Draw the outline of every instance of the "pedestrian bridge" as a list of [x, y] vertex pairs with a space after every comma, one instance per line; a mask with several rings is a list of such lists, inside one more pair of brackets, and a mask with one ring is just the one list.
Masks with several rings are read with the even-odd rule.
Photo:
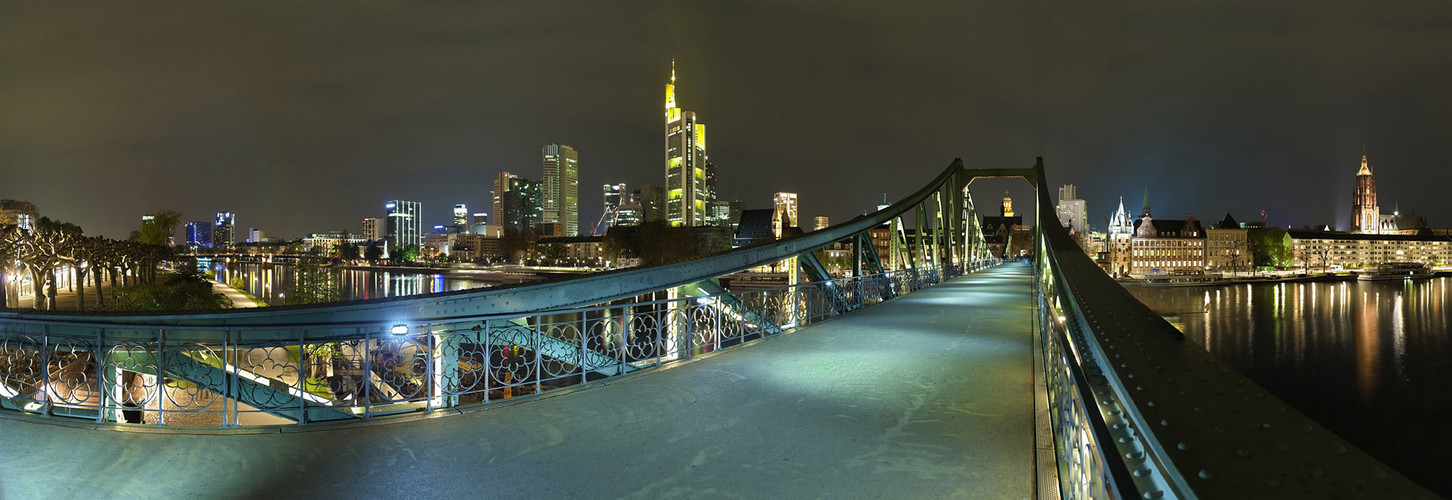
[[[1193, 345], [1098, 270], [1054, 219], [1042, 163], [1024, 169], [969, 169], [957, 160], [922, 189], [885, 209], [824, 230], [693, 261], [542, 284], [315, 307], [270, 308], [199, 315], [106, 316], [0, 311], [0, 496], [30, 497], [62, 492], [128, 496], [156, 493], [260, 495], [266, 493], [370, 494], [418, 489], [499, 496], [817, 495], [1146, 498], [1333, 496], [1420, 497], [1432, 495], [1271, 396]], [[968, 192], [973, 179], [1022, 177], [1039, 191], [1034, 262], [995, 265], [982, 240]], [[783, 267], [791, 278], [781, 287], [733, 290], [718, 277], [762, 266]], [[851, 249], [851, 277], [832, 278], [820, 258], [826, 246]]]

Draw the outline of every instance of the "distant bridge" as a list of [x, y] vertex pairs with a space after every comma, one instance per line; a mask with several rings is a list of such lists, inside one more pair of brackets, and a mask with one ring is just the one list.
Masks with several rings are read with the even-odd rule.
[[[872, 326], [842, 342], [870, 340], [874, 334], [916, 328], [904, 343], [957, 352], [981, 338], [1005, 335], [1032, 343], [1037, 383], [1018, 391], [1047, 431], [1039, 440], [1023, 427], [1022, 448], [1048, 454], [1036, 461], [1043, 494], [1095, 498], [1153, 498], [1327, 496], [1419, 497], [1428, 493], [1270, 395], [1193, 344], [1101, 272], [1056, 221], [1041, 161], [1029, 169], [969, 169], [957, 160], [920, 190], [882, 210], [794, 238], [744, 247], [716, 256], [668, 265], [611, 272], [547, 283], [318, 306], [278, 307], [199, 314], [92, 315], [0, 311], [0, 408], [0, 423], [15, 437], [0, 445], [0, 456], [25, 456], [35, 420], [121, 429], [246, 429], [349, 428], [354, 424], [470, 412], [516, 398], [570, 388], [612, 387], [607, 393], [632, 398], [628, 384], [590, 384], [668, 365], [713, 366], [777, 351], [762, 348], [716, 358], [715, 352], [796, 331], [827, 337]], [[1022, 177], [1038, 191], [1033, 276], [1012, 277], [987, 251], [968, 192], [974, 179]], [[934, 349], [918, 349], [869, 362], [869, 369], [914, 356], [904, 375], [860, 373], [861, 393], [876, 390], [870, 381], [892, 384], [929, 380], [909, 407], [968, 405], [968, 409], [944, 411], [934, 419], [958, 419], [1015, 406], [987, 408], [996, 398], [927, 391], [997, 372], [992, 366], [934, 364]], [[786, 287], [734, 292], [720, 286], [720, 276], [784, 262], [789, 278]], [[530, 423], [555, 415], [542, 409], [589, 398], [581, 392], [478, 415], [503, 421], [531, 411]], [[844, 242], [852, 247], [851, 277], [833, 278], [819, 257], [822, 248]], [[678, 379], [691, 371], [672, 371], [622, 379], [637, 385]], [[1001, 314], [1012, 303], [1032, 304], [1033, 314], [1017, 323]], [[886, 444], [913, 419], [869, 430]], [[923, 494], [963, 492], [969, 479], [955, 475], [948, 485]], [[608, 429], [631, 425], [618, 411], [599, 416]], [[369, 431], [414, 436], [414, 423]], [[758, 425], [790, 421], [791, 411], [777, 409]], [[956, 440], [961, 429], [938, 428], [938, 439]], [[713, 415], [761, 402], [751, 396]], [[886, 303], [885, 314], [855, 313], [863, 308]], [[913, 369], [959, 373], [943, 380]], [[933, 449], [922, 456], [953, 457], [952, 450]], [[841, 412], [820, 418], [872, 418]], [[898, 298], [943, 283], [931, 293]], [[675, 403], [657, 403], [657, 410], [671, 411]], [[652, 451], [672, 444], [651, 442]]]

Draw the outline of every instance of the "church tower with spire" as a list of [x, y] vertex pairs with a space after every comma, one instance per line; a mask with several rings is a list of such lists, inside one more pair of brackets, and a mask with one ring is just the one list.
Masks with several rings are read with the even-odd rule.
[[665, 113], [665, 162], [666, 170], [665, 217], [671, 226], [699, 226], [710, 225], [709, 208], [715, 197], [709, 181], [715, 175], [708, 175], [705, 135], [705, 125], [697, 122], [695, 113], [678, 107], [676, 91], [675, 61], [672, 60], [670, 81], [666, 84]]
[[1365, 153], [1363, 155], [1357, 176], [1353, 199], [1353, 214], [1351, 229], [1352, 233], [1375, 234], [1380, 233], [1380, 213], [1376, 194], [1374, 178]]

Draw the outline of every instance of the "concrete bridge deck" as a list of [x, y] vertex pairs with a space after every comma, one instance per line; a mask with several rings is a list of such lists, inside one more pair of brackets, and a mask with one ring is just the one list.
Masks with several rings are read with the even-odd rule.
[[444, 497], [614, 498], [619, 497], [738, 497], [1031, 498], [1035, 495], [1031, 272], [1025, 264], [992, 268], [789, 334], [659, 371], [456, 416], [376, 425], [293, 428], [268, 433], [195, 435], [104, 431], [36, 423], [21, 417], [0, 414], [0, 498], [107, 497], [377, 497], [420, 490]]

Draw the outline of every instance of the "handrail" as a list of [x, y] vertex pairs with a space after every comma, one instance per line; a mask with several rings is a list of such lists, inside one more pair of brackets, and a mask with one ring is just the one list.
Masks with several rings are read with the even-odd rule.
[[[1040, 291], [1041, 340], [1046, 351], [1044, 368], [1049, 378], [1082, 365], [1084, 377], [1072, 377], [1072, 387], [1050, 388], [1050, 401], [1071, 416], [1076, 404], [1086, 415], [1055, 421], [1056, 443], [1078, 443], [1079, 449], [1059, 449], [1061, 469], [1077, 455], [1092, 451], [1100, 463], [1075, 462], [1090, 481], [1106, 481], [1101, 490], [1061, 473], [1061, 492], [1066, 498], [1095, 497], [1094, 492], [1123, 497], [1156, 498], [1331, 497], [1347, 495], [1392, 498], [1432, 497], [1430, 493], [1279, 400], [1199, 347], [1183, 341], [1184, 335], [1136, 299], [1097, 266], [1059, 224], [1048, 196], [1039, 195], [1035, 284]], [[1081, 444], [1069, 435], [1086, 428], [1095, 441]], [[1038, 192], [1049, 192], [1039, 159]], [[1068, 360], [1062, 365], [1048, 355], [1056, 349]], [[1118, 469], [1129, 468], [1129, 478]]]
[[[938, 190], [949, 183], [962, 168], [962, 159], [954, 159], [948, 167], [921, 189], [888, 207], [827, 228], [784, 240], [749, 245], [718, 255], [672, 264], [607, 272], [544, 283], [497, 287], [327, 305], [272, 307], [262, 310], [241, 309], [207, 313], [108, 315], [91, 318], [110, 324], [226, 325], [265, 325], [314, 324], [356, 321], [389, 321], [399, 318], [434, 318], [465, 314], [474, 315], [539, 311], [612, 301], [640, 295], [647, 292], [676, 287], [786, 259], [851, 237], [888, 222], [920, 205]], [[60, 322], [72, 321], [85, 315], [0, 311], [0, 319], [32, 318]]]

